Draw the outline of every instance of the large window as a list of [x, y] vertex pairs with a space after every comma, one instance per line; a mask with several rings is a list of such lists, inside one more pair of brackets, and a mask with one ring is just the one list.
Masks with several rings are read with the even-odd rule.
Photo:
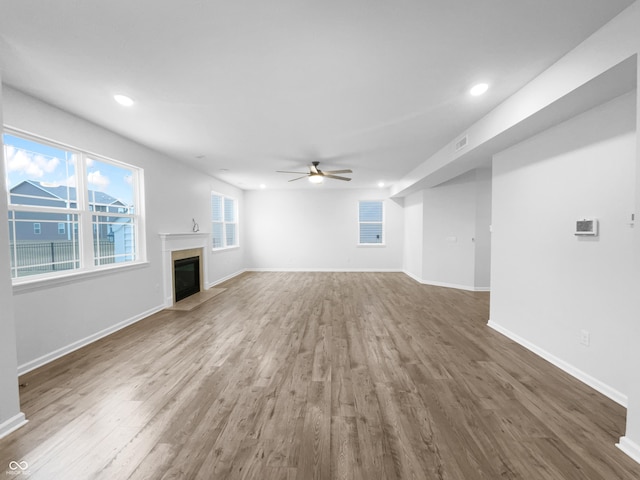
[[140, 208], [139, 195], [142, 178], [141, 169], [20, 133], [8, 132], [3, 135], [8, 191], [11, 274], [14, 279], [34, 275], [55, 276], [63, 272], [93, 270], [101, 266], [140, 261]]
[[238, 232], [237, 207], [235, 199], [213, 192], [211, 196], [212, 214], [212, 249], [220, 249], [238, 246]]
[[359, 245], [380, 245], [384, 244], [384, 209], [383, 201], [359, 201]]

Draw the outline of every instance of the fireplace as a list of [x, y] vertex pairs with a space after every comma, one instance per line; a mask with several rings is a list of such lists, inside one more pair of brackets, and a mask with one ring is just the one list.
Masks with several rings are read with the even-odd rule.
[[171, 251], [172, 281], [172, 300], [172, 304], [179, 301], [204, 289], [202, 281], [202, 254], [203, 250], [199, 248]]
[[194, 256], [187, 258], [174, 260], [174, 297], [176, 302], [181, 300], [200, 291], [200, 256]]
[[198, 276], [191, 270], [194, 266], [188, 269], [192, 274], [193, 279], [199, 278], [198, 283], [199, 292], [205, 290], [208, 285], [207, 275], [208, 255], [205, 254], [210, 246], [209, 234], [199, 233], [162, 233], [160, 236], [162, 244], [163, 291], [165, 307], [170, 307], [178, 301], [176, 293], [175, 262], [180, 260], [187, 259], [194, 257], [198, 257]]

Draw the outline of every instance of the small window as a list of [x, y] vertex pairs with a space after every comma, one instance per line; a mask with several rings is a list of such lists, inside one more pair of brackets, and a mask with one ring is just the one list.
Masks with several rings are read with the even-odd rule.
[[212, 192], [211, 200], [212, 210], [212, 249], [220, 249], [238, 246], [238, 233], [237, 210], [236, 199]]
[[359, 245], [382, 245], [384, 242], [384, 214], [383, 201], [359, 201]]
[[41, 223], [33, 223], [33, 230], [35, 235], [40, 235], [41, 233]]
[[58, 223], [58, 234], [60, 235], [64, 235], [66, 232], [65, 223], [60, 223], [62, 222]]

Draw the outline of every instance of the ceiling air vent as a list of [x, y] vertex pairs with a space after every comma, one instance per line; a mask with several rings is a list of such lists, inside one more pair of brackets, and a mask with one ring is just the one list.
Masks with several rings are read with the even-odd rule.
[[467, 146], [468, 144], [468, 137], [466, 134], [465, 136], [461, 138], [455, 142], [455, 150], [456, 152], [461, 150]]

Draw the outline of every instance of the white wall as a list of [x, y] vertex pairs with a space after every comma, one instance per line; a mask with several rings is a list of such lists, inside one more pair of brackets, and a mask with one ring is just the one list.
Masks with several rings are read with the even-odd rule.
[[440, 185], [413, 193], [405, 198], [405, 234], [404, 271], [422, 283], [471, 290], [488, 290], [490, 285], [490, 255], [491, 241], [489, 233], [489, 227], [491, 219], [491, 178], [490, 169], [483, 168], [468, 172]]
[[476, 215], [475, 222], [476, 226], [475, 237], [475, 279], [474, 284], [477, 289], [490, 289], [491, 242], [491, 235], [490, 231], [491, 219], [491, 208], [492, 196], [491, 181], [492, 173], [490, 168], [482, 168], [476, 170]]
[[424, 218], [423, 207], [424, 199], [424, 195], [423, 191], [418, 191], [404, 198], [404, 228], [403, 271], [418, 281], [422, 281], [423, 275], [423, 270]]
[[[635, 93], [620, 97], [528, 140], [494, 157], [493, 174], [492, 295], [490, 324], [541, 354], [624, 405], [632, 383], [638, 381], [637, 366], [629, 355], [638, 348], [633, 334], [638, 315], [634, 310], [634, 285], [632, 230], [628, 222], [635, 207], [634, 188], [636, 152]], [[575, 221], [587, 217], [599, 218], [601, 234], [594, 239], [573, 236]], [[588, 348], [579, 343], [582, 329], [590, 332], [591, 344]]]
[[[0, 223], [0, 304], [1, 308], [0, 321], [0, 438], [7, 434], [24, 422], [24, 416], [20, 411], [18, 388], [16, 341], [10, 268], [9, 251], [9, 238], [8, 225], [6, 221]], [[6, 182], [2, 182], [0, 189], [0, 217], [7, 218], [7, 197]], [[0, 178], [5, 178], [4, 147], [0, 153]], [[0, 82], [0, 105], [2, 105], [2, 87]], [[0, 125], [2, 125], [2, 111], [0, 107]], [[0, 147], [2, 147], [2, 140], [0, 136]]]
[[[241, 190], [205, 175], [160, 154], [10, 88], [6, 88], [3, 103], [5, 124], [41, 136], [141, 167], [144, 171], [148, 263], [139, 267], [119, 269], [108, 274], [81, 276], [62, 285], [38, 285], [34, 288], [14, 287], [14, 298], [17, 340], [18, 363], [22, 372], [33, 368], [117, 328], [144, 317], [163, 307], [161, 248], [159, 233], [183, 233], [191, 231], [193, 217], [199, 223], [202, 232], [210, 232], [210, 193], [212, 189], [237, 198], [242, 211], [243, 194]], [[210, 252], [208, 280], [213, 283], [243, 270], [243, 247], [214, 254]]]
[[[636, 206], [635, 211], [636, 219], [633, 231], [633, 245], [634, 255], [633, 262], [635, 274], [635, 286], [633, 290], [635, 302], [635, 315], [636, 321], [632, 323], [632, 330], [628, 335], [633, 339], [640, 339], [640, 321], [637, 321], [640, 310], [640, 136], [637, 131], [640, 124], [640, 95], [637, 95], [636, 102], [636, 174], [635, 178]], [[620, 439], [620, 447], [640, 463], [640, 382], [637, 377], [634, 381], [630, 382], [628, 397], [627, 424], [625, 436]], [[631, 351], [630, 363], [640, 366], [640, 348], [635, 347]], [[640, 62], [637, 66], [637, 78], [640, 78]]]
[[[296, 190], [266, 190], [245, 192], [245, 222], [246, 266], [250, 269], [339, 270], [351, 270], [400, 271], [402, 267], [403, 229], [403, 208], [394, 200], [386, 199], [388, 192], [381, 190], [332, 190], [308, 184], [307, 188]], [[358, 200], [385, 200], [385, 247], [358, 247]]]
[[425, 283], [465, 288], [473, 288], [475, 279], [475, 252], [476, 182], [475, 171], [471, 171], [439, 186], [424, 190], [424, 234], [423, 277]]

